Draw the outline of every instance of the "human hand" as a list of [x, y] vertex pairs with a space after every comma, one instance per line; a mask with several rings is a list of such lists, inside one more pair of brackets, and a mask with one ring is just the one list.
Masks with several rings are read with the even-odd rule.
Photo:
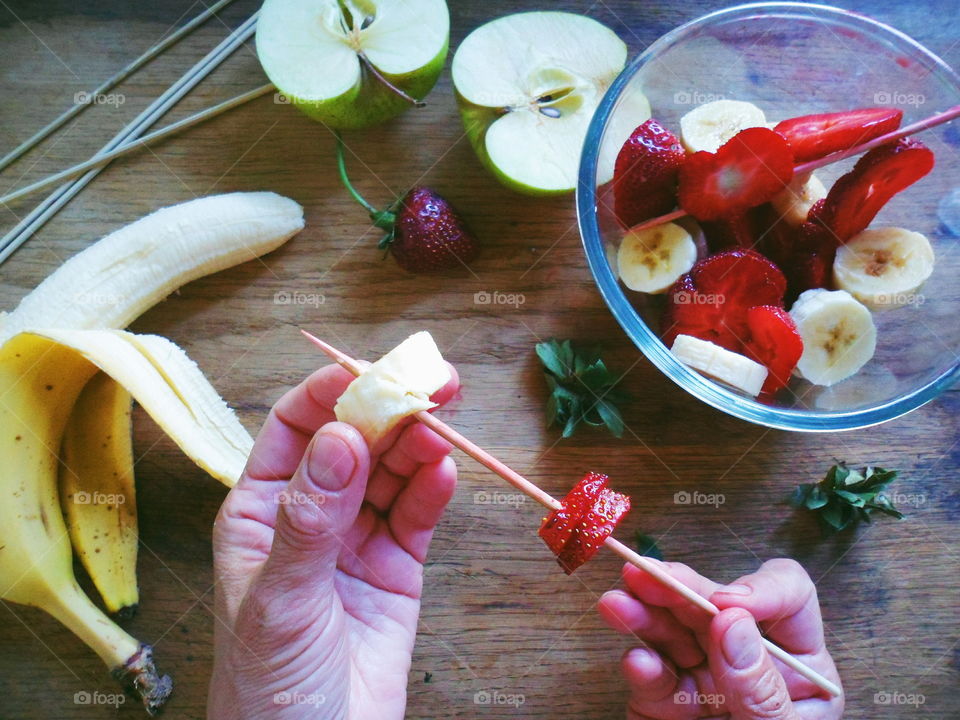
[[824, 641], [823, 625], [815, 587], [804, 569], [792, 559], [775, 559], [764, 563], [758, 571], [722, 587], [680, 563], [663, 563], [673, 576], [713, 602], [722, 612], [713, 618], [629, 563], [622, 572], [628, 590], [607, 591], [597, 605], [601, 616], [614, 631], [639, 637], [647, 647], [632, 648], [622, 657], [621, 666], [631, 692], [627, 714], [628, 720], [683, 720], [704, 717], [738, 720], [836, 720], [843, 714], [843, 698], [830, 697], [811, 682], [770, 656], [763, 648], [757, 622], [767, 637], [838, 685], [840, 679]]
[[[216, 720], [257, 718], [398, 719], [403, 717], [409, 668], [419, 612], [424, 561], [434, 528], [456, 487], [456, 468], [447, 442], [411, 418], [370, 449], [354, 427], [334, 420], [333, 405], [354, 376], [336, 365], [320, 369], [276, 402], [260, 432], [243, 476], [227, 496], [216, 519], [213, 536], [216, 589], [215, 661], [208, 702], [208, 717]], [[451, 368], [452, 380], [431, 399], [442, 404], [458, 391], [457, 373]]]

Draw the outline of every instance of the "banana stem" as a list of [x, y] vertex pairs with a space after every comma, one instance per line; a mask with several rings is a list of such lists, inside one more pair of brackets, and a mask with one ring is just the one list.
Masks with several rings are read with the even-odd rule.
[[71, 578], [71, 587], [63, 592], [53, 595], [42, 607], [91, 647], [110, 669], [112, 675], [126, 691], [141, 700], [148, 714], [153, 715], [157, 714], [173, 690], [171, 677], [158, 673], [153, 660], [151, 646], [143, 644], [124, 631], [99, 610]]

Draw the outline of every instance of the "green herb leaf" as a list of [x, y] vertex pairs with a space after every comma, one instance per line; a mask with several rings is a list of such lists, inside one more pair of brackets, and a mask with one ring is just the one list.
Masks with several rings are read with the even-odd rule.
[[580, 425], [604, 426], [617, 438], [621, 438], [626, 428], [616, 403], [626, 401], [626, 395], [616, 389], [619, 379], [607, 367], [596, 351], [577, 350], [569, 339], [560, 341], [551, 339], [536, 345], [535, 351], [545, 370], [544, 374], [550, 393], [546, 408], [547, 425], [562, 427], [562, 437], [571, 437]]
[[830, 467], [821, 482], [800, 484], [796, 487], [788, 500], [795, 508], [804, 508], [817, 513], [822, 527], [826, 533], [836, 532], [844, 529], [859, 519], [869, 523], [873, 511], [899, 519], [905, 517], [881, 491], [898, 477], [897, 471], [889, 471], [882, 468], [868, 466], [860, 470], [850, 469], [843, 462]]
[[663, 560], [663, 554], [653, 538], [648, 535], [643, 533], [638, 530], [635, 535], [635, 544], [638, 553], [644, 556], [651, 557], [657, 560]]

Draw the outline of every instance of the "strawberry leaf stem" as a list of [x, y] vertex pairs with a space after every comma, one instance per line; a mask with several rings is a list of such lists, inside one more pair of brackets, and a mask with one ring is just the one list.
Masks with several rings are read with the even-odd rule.
[[396, 217], [396, 204], [392, 205], [386, 209], [379, 210], [367, 201], [356, 189], [351, 182], [346, 171], [344, 145], [341, 134], [335, 131], [337, 165], [341, 182], [350, 194], [360, 205], [366, 209], [374, 225], [386, 232], [385, 236], [380, 242], [380, 247], [385, 248], [393, 240]]

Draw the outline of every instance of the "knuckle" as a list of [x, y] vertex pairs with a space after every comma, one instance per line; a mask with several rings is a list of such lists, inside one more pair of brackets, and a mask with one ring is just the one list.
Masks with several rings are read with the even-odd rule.
[[800, 563], [791, 558], [774, 558], [763, 563], [761, 570], [780, 575], [797, 576], [809, 579], [807, 572]]
[[755, 720], [773, 720], [784, 717], [784, 709], [790, 702], [785, 682], [772, 663], [767, 662], [759, 675], [751, 684], [746, 694], [742, 696], [742, 704], [745, 717]]

